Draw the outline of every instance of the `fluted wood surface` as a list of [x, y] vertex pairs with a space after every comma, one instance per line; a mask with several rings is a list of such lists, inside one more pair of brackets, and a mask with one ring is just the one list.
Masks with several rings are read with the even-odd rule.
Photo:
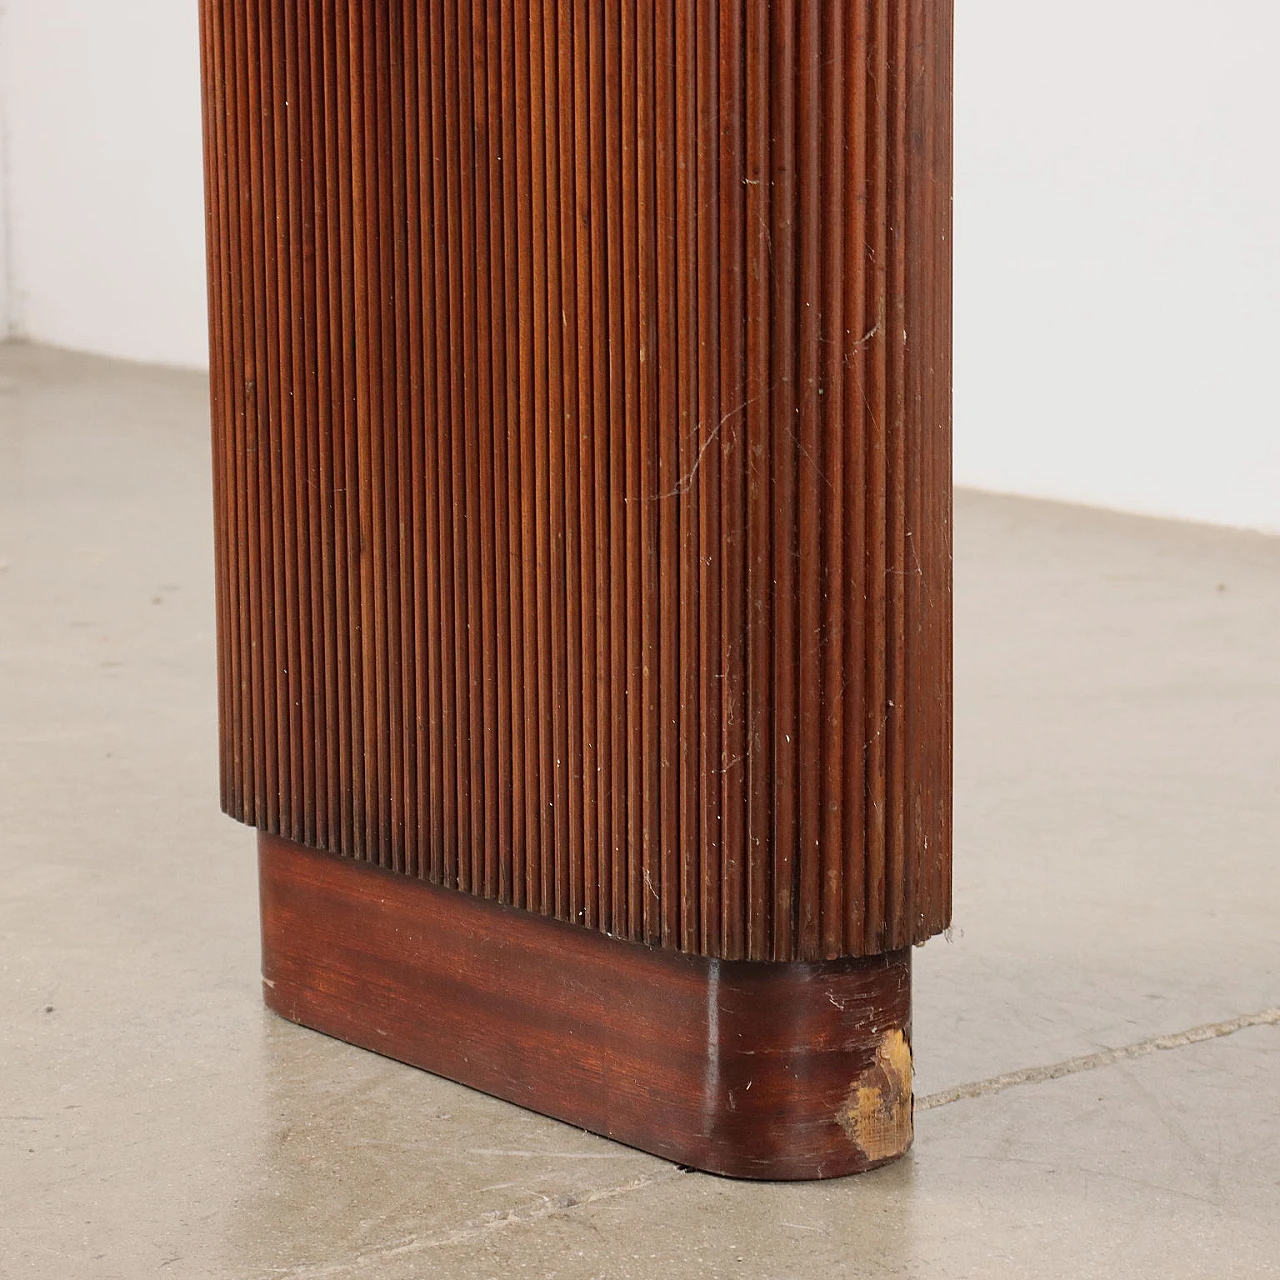
[[229, 813], [276, 835], [624, 937], [724, 958], [805, 960], [898, 949], [944, 928], [950, 915], [950, 0], [203, 0], [223, 802]]

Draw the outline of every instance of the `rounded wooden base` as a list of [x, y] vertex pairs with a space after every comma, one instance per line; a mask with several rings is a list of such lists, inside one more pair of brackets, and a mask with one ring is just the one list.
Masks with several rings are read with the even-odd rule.
[[259, 838], [265, 996], [269, 1007], [288, 1019], [665, 1158], [714, 1173], [757, 1179], [816, 1179], [864, 1171], [902, 1155], [911, 1143], [910, 952], [813, 964], [720, 961], [639, 946], [263, 835]]

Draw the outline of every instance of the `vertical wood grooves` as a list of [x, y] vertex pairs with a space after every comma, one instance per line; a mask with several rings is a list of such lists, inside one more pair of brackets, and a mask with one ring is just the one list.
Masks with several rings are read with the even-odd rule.
[[622, 937], [725, 959], [809, 960], [898, 949], [945, 927], [950, 915], [950, 0], [390, 0], [374, 6], [347, 0], [202, 0], [223, 807], [272, 834]]

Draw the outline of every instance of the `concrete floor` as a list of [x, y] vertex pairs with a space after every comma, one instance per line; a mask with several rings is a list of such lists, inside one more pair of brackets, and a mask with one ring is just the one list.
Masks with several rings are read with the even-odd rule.
[[745, 1185], [690, 1173], [276, 1020], [259, 1003], [253, 837], [216, 812], [210, 533], [204, 380], [19, 347], [0, 348], [0, 1276], [55, 1280], [556, 1277], [560, 1280], [708, 1277], [1242, 1277], [1280, 1272], [1280, 540], [997, 497], [960, 494], [957, 525], [957, 887], [955, 931], [919, 952], [915, 1030], [920, 1109], [914, 1154], [875, 1175], [822, 1185]]

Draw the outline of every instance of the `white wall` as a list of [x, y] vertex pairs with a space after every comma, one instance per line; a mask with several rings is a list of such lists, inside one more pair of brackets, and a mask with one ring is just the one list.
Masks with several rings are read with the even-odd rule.
[[1069, 5], [1010, 0], [958, 0], [957, 147], [956, 475], [960, 483], [1280, 532], [1280, 82], [1274, 58], [1280, 45], [1280, 5], [1270, 0], [1077, 0]]
[[[1280, 359], [1280, 80], [1272, 66], [1280, 38], [1280, 5], [1266, 0], [1077, 0], [1070, 6], [1014, 0], [957, 0], [957, 149], [956, 474], [963, 484], [1280, 531]], [[12, 244], [9, 314], [32, 339], [132, 358], [196, 366], [206, 363], [196, 0], [0, 0], [0, 82], [10, 138], [7, 190]]]
[[207, 364], [197, 9], [196, 0], [0, 0], [5, 10], [0, 36], [0, 73], [9, 147], [4, 185], [12, 249], [8, 287], [9, 328], [34, 340], [121, 357], [198, 367]]
[[0, 0], [0, 341], [13, 334], [14, 326], [10, 311], [9, 262], [11, 245], [8, 230], [8, 213], [10, 202], [8, 151], [8, 121], [7, 100], [10, 90], [10, 77], [7, 70], [8, 33], [10, 25], [7, 0]]

